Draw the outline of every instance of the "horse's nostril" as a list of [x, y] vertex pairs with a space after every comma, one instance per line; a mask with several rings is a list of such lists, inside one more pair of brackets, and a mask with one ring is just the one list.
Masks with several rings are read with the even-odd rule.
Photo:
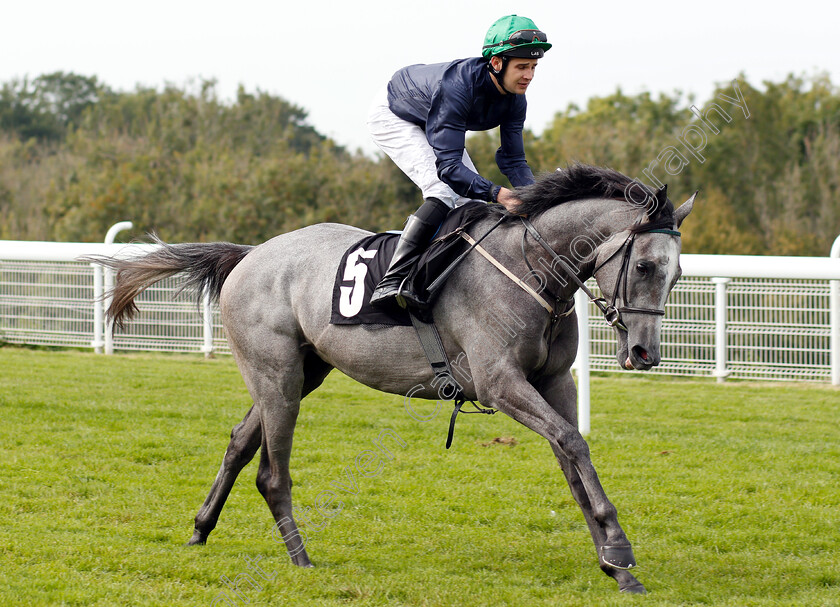
[[639, 346], [634, 346], [633, 351], [637, 357], [645, 362], [649, 362], [650, 358], [648, 352], [643, 348]]

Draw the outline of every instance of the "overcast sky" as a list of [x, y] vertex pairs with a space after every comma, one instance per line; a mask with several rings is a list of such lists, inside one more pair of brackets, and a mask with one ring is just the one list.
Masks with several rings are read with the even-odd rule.
[[183, 0], [128, 2], [116, 0], [38, 1], [3, 0], [0, 18], [0, 82], [62, 70], [93, 77], [118, 90], [133, 90], [137, 84], [160, 88], [167, 82], [184, 88], [203, 78], [218, 80], [217, 92], [224, 99], [233, 99], [239, 84], [282, 97], [308, 111], [310, 123], [321, 133], [354, 150], [374, 151], [364, 123], [370, 100], [397, 68], [414, 63], [430, 63], [479, 55], [484, 35], [493, 20], [512, 12], [532, 18], [555, 45], [541, 61], [528, 95], [528, 127], [538, 134], [570, 101], [582, 105], [592, 96], [610, 94], [620, 87], [625, 93], [682, 91], [695, 94], [700, 104], [707, 100], [716, 83], [727, 83], [743, 71], [751, 85], [783, 80], [787, 74], [829, 73], [834, 83], [840, 85], [840, 5], [833, 2], [806, 0], [781, 4], [714, 0], [690, 2], [638, 1], [564, 2], [560, 0], [519, 2], [435, 0], [411, 1], [358, 0], [342, 2], [241, 0], [234, 2]]

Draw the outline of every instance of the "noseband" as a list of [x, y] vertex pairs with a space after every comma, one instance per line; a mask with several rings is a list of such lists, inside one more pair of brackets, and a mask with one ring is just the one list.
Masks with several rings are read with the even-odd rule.
[[627, 327], [622, 321], [622, 314], [633, 313], [656, 315], [664, 315], [666, 311], [654, 308], [640, 308], [627, 305], [619, 308], [615, 305], [620, 287], [623, 295], [622, 302], [629, 304], [627, 293], [627, 284], [628, 268], [633, 245], [636, 237], [639, 233], [659, 233], [679, 237], [681, 232], [671, 229], [662, 228], [658, 223], [641, 224], [641, 218], [631, 230], [627, 238], [619, 248], [593, 270], [593, 275], [619, 253], [623, 251], [623, 256], [610, 303], [604, 297], [596, 297], [564, 259], [557, 254], [539, 233], [530, 221], [524, 217], [519, 217], [527, 230], [523, 236], [523, 255], [524, 253], [524, 239], [529, 234], [547, 251], [552, 258], [554, 263], [562, 269], [600, 310], [609, 326], [614, 327], [627, 331]]

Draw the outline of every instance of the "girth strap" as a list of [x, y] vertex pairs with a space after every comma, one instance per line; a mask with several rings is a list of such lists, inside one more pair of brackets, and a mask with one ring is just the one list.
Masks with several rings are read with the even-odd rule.
[[472, 413], [495, 414], [496, 410], [482, 407], [473, 401], [466, 398], [463, 393], [460, 385], [454, 377], [451, 366], [442, 343], [439, 333], [433, 322], [427, 322], [418, 317], [413, 309], [408, 309], [409, 315], [427, 358], [433, 370], [436, 379], [440, 379], [442, 383], [438, 388], [438, 393], [447, 400], [454, 399], [455, 403], [453, 412], [451, 416], [445, 449], [450, 449], [453, 440], [455, 422], [458, 414], [465, 403], [469, 402], [475, 407], [477, 411], [464, 411], [464, 413]]
[[[408, 311], [412, 323], [417, 333], [420, 343], [436, 377], [445, 377], [454, 381], [450, 364], [438, 332], [434, 324], [422, 320], [415, 314], [414, 310], [410, 309]], [[460, 387], [457, 382], [453, 385], [455, 390], [453, 394], [456, 398], [461, 395]]]

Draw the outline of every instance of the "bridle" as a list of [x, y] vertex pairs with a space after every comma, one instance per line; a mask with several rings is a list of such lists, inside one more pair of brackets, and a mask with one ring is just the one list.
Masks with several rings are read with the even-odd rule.
[[[611, 299], [609, 303], [604, 297], [596, 297], [564, 259], [554, 251], [528, 219], [520, 216], [522, 222], [526, 230], [523, 236], [523, 255], [525, 255], [524, 241], [528, 234], [534, 238], [551, 256], [554, 264], [565, 272], [572, 280], [600, 310], [609, 326], [614, 327], [627, 331], [627, 327], [622, 321], [622, 314], [632, 313], [664, 316], [666, 311], [656, 308], [629, 307], [627, 288], [627, 282], [628, 270], [632, 249], [636, 236], [641, 233], [659, 233], [677, 237], [681, 236], [680, 232], [663, 226], [663, 222], [654, 222], [643, 224], [640, 218], [631, 229], [623, 244], [606, 259], [595, 267], [593, 275], [620, 252], [624, 251], [622, 261], [617, 276]], [[625, 306], [617, 307], [616, 303], [620, 288]], [[526, 256], [526, 263], [530, 266]]]

